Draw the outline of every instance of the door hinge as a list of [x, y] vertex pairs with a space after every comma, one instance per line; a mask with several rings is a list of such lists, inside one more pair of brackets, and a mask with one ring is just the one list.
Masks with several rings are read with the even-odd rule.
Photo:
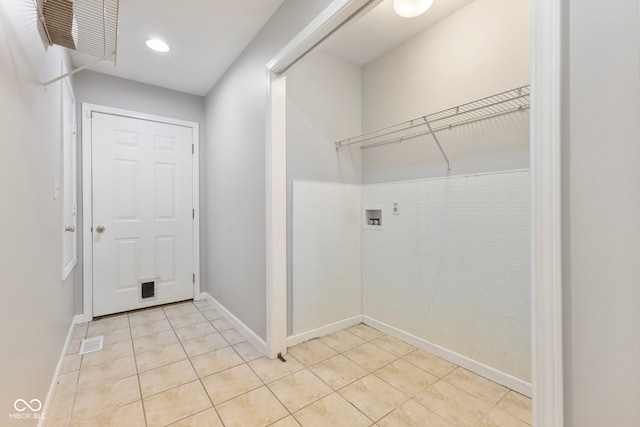
[[196, 145], [192, 144], [192, 154], [195, 154], [195, 146]]
[[195, 285], [195, 273], [193, 273], [193, 282]]
[[195, 209], [192, 209], [192, 218], [195, 219]]
[[73, 127], [72, 134], [75, 135], [76, 135], [77, 131], [77, 127], [76, 123], [73, 123]]

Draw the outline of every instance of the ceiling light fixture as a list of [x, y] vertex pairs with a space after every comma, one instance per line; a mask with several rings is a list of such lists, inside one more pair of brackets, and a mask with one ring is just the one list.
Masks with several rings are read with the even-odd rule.
[[171, 49], [170, 48], [164, 41], [157, 39], [151, 39], [146, 41], [146, 45], [151, 49], [158, 52], [167, 52]]
[[420, 15], [426, 12], [433, 4], [434, 0], [394, 0], [393, 6], [396, 13], [400, 16], [406, 18], [412, 18]]

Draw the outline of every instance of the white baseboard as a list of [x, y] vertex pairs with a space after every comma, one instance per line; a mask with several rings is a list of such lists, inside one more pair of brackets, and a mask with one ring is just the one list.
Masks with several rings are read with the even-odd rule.
[[[73, 336], [74, 327], [76, 324], [83, 323], [84, 316], [81, 314], [74, 316], [71, 322], [64, 345], [55, 370], [46, 398], [40, 413], [46, 415], [52, 399], [53, 399], [56, 388], [56, 384], [63, 365], [63, 360], [66, 355]], [[45, 422], [45, 418], [40, 418], [37, 427], [42, 427]]]
[[336, 322], [302, 333], [290, 336], [287, 339], [287, 346], [292, 347], [303, 342], [339, 331], [363, 322], [361, 315], [359, 315]]
[[362, 316], [363, 322], [368, 325], [439, 357], [507, 387], [526, 396], [531, 397], [532, 391], [531, 383], [527, 382], [501, 371], [465, 356], [413, 335], [367, 316]]
[[267, 343], [245, 324], [228, 310], [220, 303], [207, 293], [200, 293], [201, 297], [210, 301], [215, 307], [228, 321], [232, 323], [245, 338], [253, 344], [264, 354], [266, 355]]

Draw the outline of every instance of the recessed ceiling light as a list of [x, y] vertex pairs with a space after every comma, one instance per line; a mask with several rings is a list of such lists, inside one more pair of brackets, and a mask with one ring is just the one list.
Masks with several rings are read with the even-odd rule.
[[151, 49], [158, 52], [167, 52], [171, 49], [170, 48], [164, 41], [157, 39], [151, 39], [146, 41], [146, 45]]
[[396, 13], [401, 17], [410, 18], [418, 16], [426, 12], [432, 5], [434, 0], [394, 0], [393, 6]]

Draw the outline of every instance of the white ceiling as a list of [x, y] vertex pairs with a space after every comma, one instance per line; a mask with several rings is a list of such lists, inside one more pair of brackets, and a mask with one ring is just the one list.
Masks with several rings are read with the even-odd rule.
[[[107, 61], [91, 66], [91, 70], [149, 84], [203, 96], [209, 91], [281, 4], [284, 0], [244, 0], [240, 1], [218, 0], [120, 0], [119, 40], [117, 65]], [[415, 18], [400, 18], [393, 10], [393, 0], [385, 0], [362, 17], [351, 22], [325, 42], [321, 48], [334, 55], [359, 65], [364, 65], [465, 6], [474, 0], [435, 0], [433, 6], [424, 14]], [[151, 38], [160, 38], [169, 44], [171, 51], [163, 54], [151, 51], [144, 43]], [[74, 66], [80, 67], [96, 59], [91, 56], [71, 51]]]
[[[103, 62], [89, 68], [95, 71], [197, 95], [205, 95], [250, 42], [284, 0], [120, 0], [120, 7], [118, 55], [117, 67], [111, 62]], [[144, 43], [151, 38], [161, 38], [170, 45], [171, 51], [165, 54], [153, 52]], [[72, 50], [72, 59], [76, 68], [96, 59]]]
[[435, 0], [433, 6], [424, 14], [414, 18], [403, 18], [394, 13], [393, 6], [393, 0], [385, 0], [364, 16], [350, 23], [323, 43], [322, 50], [358, 65], [363, 65], [377, 58], [412, 37], [470, 3], [474, 0]]

